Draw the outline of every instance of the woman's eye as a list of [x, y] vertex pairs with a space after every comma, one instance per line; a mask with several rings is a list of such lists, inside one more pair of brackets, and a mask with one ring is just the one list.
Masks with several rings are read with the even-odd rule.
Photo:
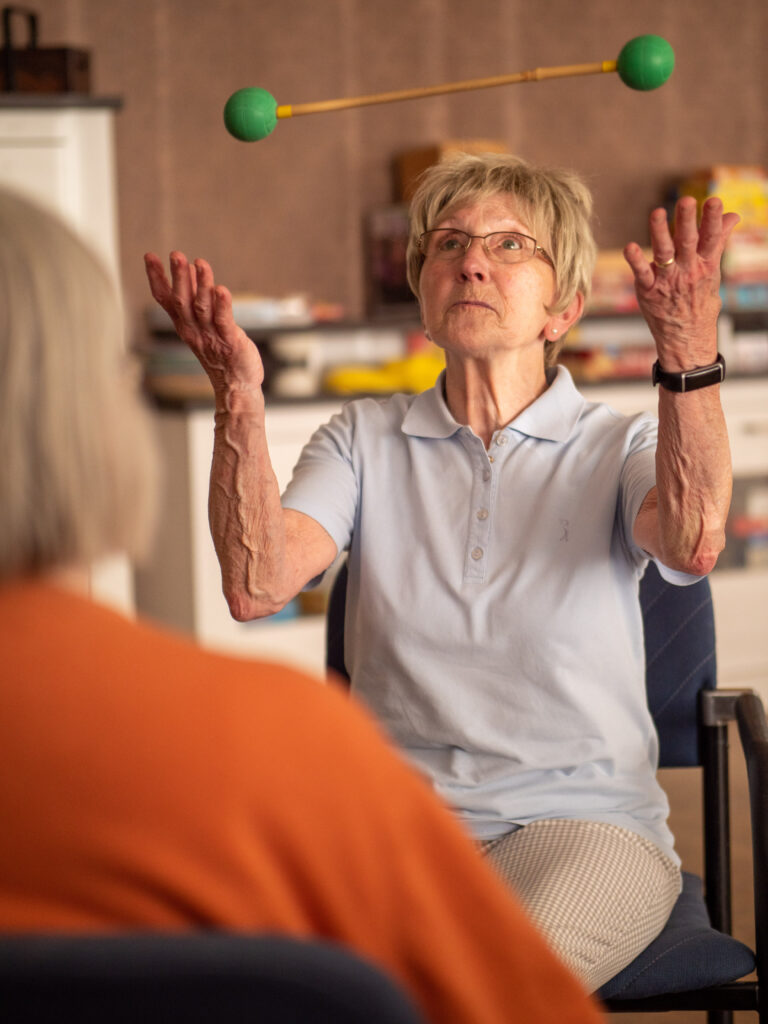
[[439, 244], [440, 251], [450, 252], [464, 247], [463, 243], [459, 236], [455, 235], [449, 235], [442, 239]]
[[497, 243], [497, 247], [507, 250], [518, 250], [522, 247], [519, 239], [513, 235], [509, 235], [507, 236], [502, 236]]

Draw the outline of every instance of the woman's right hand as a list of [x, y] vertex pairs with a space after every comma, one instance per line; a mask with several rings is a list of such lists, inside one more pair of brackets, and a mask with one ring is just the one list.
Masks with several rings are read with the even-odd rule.
[[147, 253], [144, 258], [146, 272], [153, 297], [170, 317], [178, 335], [191, 349], [209, 376], [217, 397], [222, 399], [238, 391], [243, 398], [249, 390], [261, 396], [264, 369], [257, 347], [234, 320], [231, 294], [225, 286], [215, 285], [212, 269], [205, 260], [198, 259], [191, 265], [183, 253], [175, 251], [170, 254], [171, 282], [167, 278], [162, 262], [155, 253]]

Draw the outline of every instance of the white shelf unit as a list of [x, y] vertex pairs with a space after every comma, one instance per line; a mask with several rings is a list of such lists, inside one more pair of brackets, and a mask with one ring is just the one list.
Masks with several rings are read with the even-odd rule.
[[[213, 413], [209, 407], [189, 410], [157, 410], [156, 421], [165, 461], [166, 494], [161, 536], [151, 565], [137, 575], [137, 603], [144, 613], [194, 635], [206, 646], [241, 654], [280, 659], [321, 675], [324, 670], [324, 620], [320, 615], [244, 624], [232, 621], [221, 592], [219, 570], [207, 522], [207, 494], [213, 435]], [[768, 568], [716, 570], [711, 577], [717, 623], [720, 686], [753, 686], [768, 701], [768, 631], [765, 627], [765, 609], [768, 605]], [[721, 390], [729, 428], [735, 477], [768, 476], [768, 379], [728, 380]], [[268, 406], [267, 433], [279, 485], [285, 486], [302, 446], [316, 427], [327, 420], [343, 404], [341, 400]], [[657, 394], [648, 384], [621, 384], [585, 387], [587, 398], [607, 402], [623, 413], [656, 410]]]

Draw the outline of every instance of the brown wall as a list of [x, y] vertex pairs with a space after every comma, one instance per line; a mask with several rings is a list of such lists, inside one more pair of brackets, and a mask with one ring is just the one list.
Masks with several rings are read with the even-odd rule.
[[[574, 166], [588, 177], [596, 194], [598, 241], [608, 248], [646, 239], [646, 214], [672, 179], [713, 162], [768, 164], [766, 41], [768, 34], [768, 4], [760, 0], [482, 0], [34, 0], [40, 15], [41, 45], [85, 46], [93, 55], [93, 93], [124, 98], [117, 129], [122, 267], [129, 306], [136, 314], [147, 304], [141, 257], [146, 248], [165, 253], [176, 247], [211, 260], [219, 278], [234, 290], [273, 295], [305, 290], [314, 299], [344, 302], [352, 316], [363, 311], [361, 221], [366, 208], [391, 200], [390, 162], [395, 153], [446, 138], [493, 137], [532, 160]], [[220, 113], [229, 94], [244, 85], [261, 85], [283, 103], [297, 103], [504, 73], [535, 67], [615, 58], [627, 39], [649, 31], [666, 37], [677, 52], [673, 78], [658, 92], [634, 93], [612, 75], [558, 80], [284, 121], [267, 140], [245, 145], [226, 135]]]

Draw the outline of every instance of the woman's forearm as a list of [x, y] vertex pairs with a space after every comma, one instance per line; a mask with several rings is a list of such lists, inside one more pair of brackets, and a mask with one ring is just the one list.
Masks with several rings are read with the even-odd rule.
[[659, 401], [659, 435], [656, 458], [658, 513], [658, 544], [662, 561], [671, 568], [703, 576], [712, 569], [725, 543], [725, 525], [731, 500], [732, 478], [730, 452], [725, 420], [719, 397], [720, 385], [714, 386], [683, 394], [661, 390]]
[[286, 536], [278, 485], [271, 463], [266, 440], [263, 399], [247, 402], [235, 401], [217, 402], [209, 496], [209, 519], [215, 547], [221, 568], [223, 590], [232, 616], [241, 622], [277, 612], [294, 595], [286, 589]]

